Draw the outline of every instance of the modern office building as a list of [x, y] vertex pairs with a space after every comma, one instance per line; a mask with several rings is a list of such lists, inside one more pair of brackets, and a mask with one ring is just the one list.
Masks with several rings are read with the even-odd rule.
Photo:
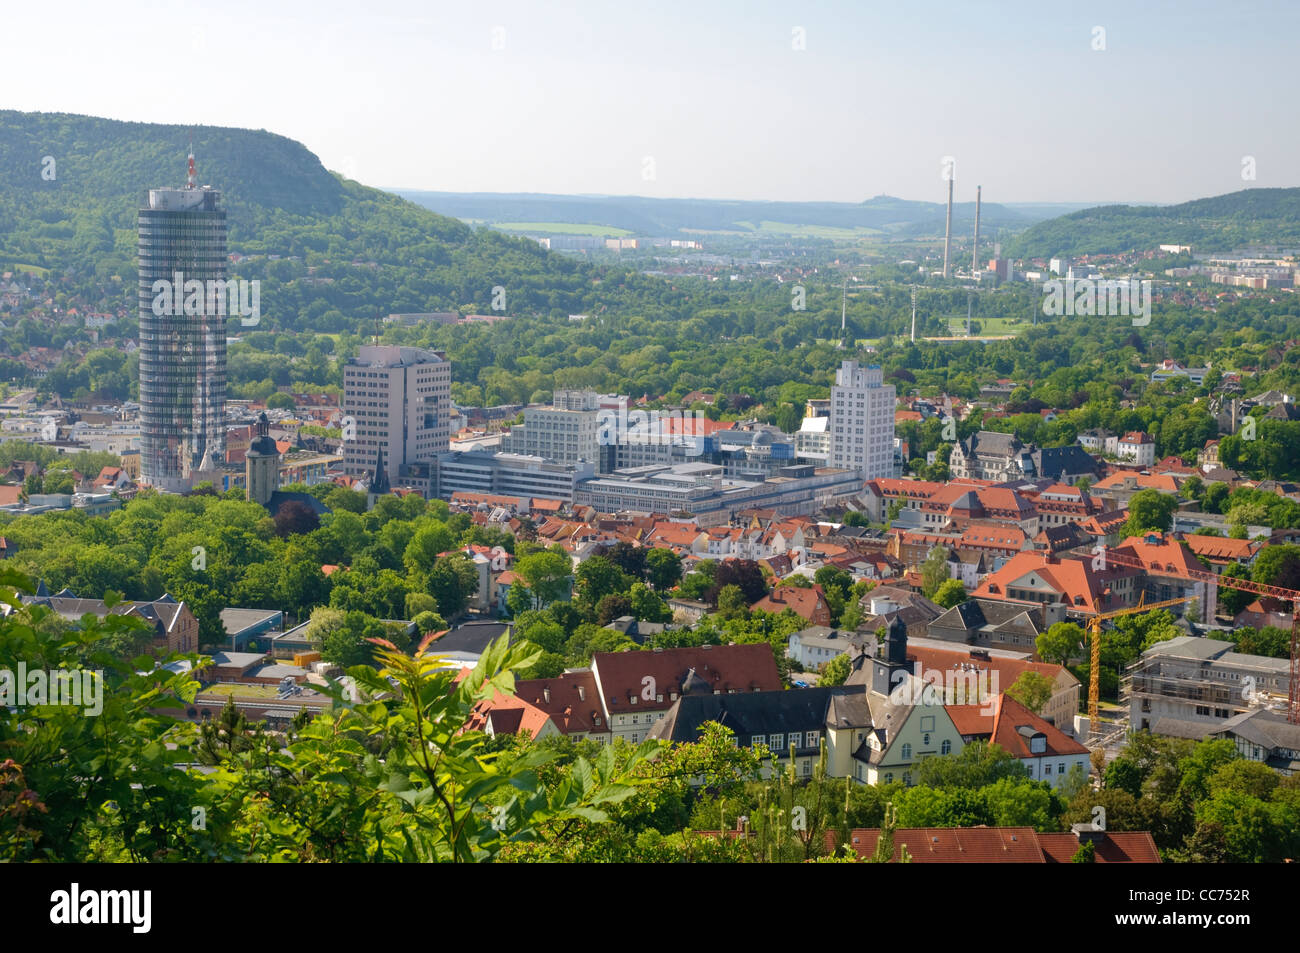
[[551, 407], [527, 407], [524, 412], [524, 424], [513, 426], [502, 442], [502, 451], [529, 456], [536, 456], [557, 464], [573, 465], [583, 462], [596, 463], [598, 456], [600, 422], [599, 417], [601, 409], [618, 410], [618, 398], [603, 398], [593, 391], [559, 390], [554, 393]]
[[440, 454], [433, 466], [431, 495], [448, 500], [457, 492], [475, 493], [555, 500], [571, 504], [580, 481], [592, 478], [595, 474], [594, 463], [584, 463], [570, 465], [555, 463], [541, 457], [514, 453], [493, 453], [481, 450], [469, 451], [453, 451]]
[[450, 365], [444, 353], [412, 347], [367, 344], [344, 366], [343, 426], [344, 473], [356, 479], [369, 479], [382, 449], [387, 477], [391, 485], [402, 485], [409, 472], [419, 464], [429, 464], [449, 446]]
[[894, 450], [894, 420], [896, 397], [895, 386], [883, 384], [883, 372], [879, 366], [860, 366], [856, 361], [844, 360], [831, 390], [830, 425], [830, 467], [858, 471], [865, 480], [893, 476]]
[[209, 187], [197, 187], [192, 154], [186, 187], [149, 189], [147, 206], [138, 213], [138, 255], [139, 363], [141, 418], [141, 482], [175, 493], [189, 489], [195, 472], [214, 472], [224, 456], [224, 422], [226, 383], [226, 312], [224, 295], [208, 293], [215, 283], [224, 290], [226, 273], [226, 212], [218, 207], [221, 193]]

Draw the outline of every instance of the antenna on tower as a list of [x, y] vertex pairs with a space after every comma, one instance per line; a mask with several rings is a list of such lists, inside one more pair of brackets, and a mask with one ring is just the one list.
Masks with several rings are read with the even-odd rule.
[[982, 187], [977, 185], [977, 193], [975, 215], [974, 240], [972, 262], [972, 277], [978, 272], [978, 251], [980, 224], [981, 197]]
[[911, 325], [911, 343], [915, 344], [916, 338], [916, 312], [917, 290], [914, 284], [911, 289], [912, 322]]
[[188, 157], [188, 163], [187, 180], [186, 189], [193, 189], [197, 187], [197, 178], [192, 138], [192, 134], [191, 136]]

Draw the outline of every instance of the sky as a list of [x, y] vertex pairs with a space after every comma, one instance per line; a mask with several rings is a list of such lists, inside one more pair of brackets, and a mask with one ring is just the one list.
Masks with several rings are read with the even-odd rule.
[[228, 0], [222, 2], [76, 1], [5, 7], [0, 108], [85, 114], [125, 120], [265, 129], [305, 143], [327, 166], [371, 186], [458, 192], [533, 192], [731, 199], [859, 202], [879, 194], [943, 202], [943, 158], [954, 159], [956, 199], [971, 202], [977, 183], [989, 202], [1176, 202], [1248, 188], [1300, 186], [1300, 132], [1290, 109], [1300, 4], [1145, 0], [1141, 3], [895, 2], [676, 0], [561, 3], [442, 0]]

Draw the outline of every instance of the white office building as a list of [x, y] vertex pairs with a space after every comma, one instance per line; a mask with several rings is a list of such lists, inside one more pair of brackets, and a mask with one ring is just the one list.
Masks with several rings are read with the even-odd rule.
[[357, 479], [367, 479], [374, 471], [377, 454], [382, 450], [385, 469], [391, 484], [399, 484], [403, 466], [433, 462], [449, 445], [450, 364], [442, 352], [387, 345], [366, 345], [344, 366], [343, 423], [344, 472]]
[[835, 384], [831, 390], [830, 437], [830, 467], [858, 471], [864, 479], [886, 478], [893, 475], [894, 449], [894, 418], [896, 399], [895, 386], [883, 384], [883, 372], [879, 366], [861, 366], [855, 361], [845, 360], [836, 374]]

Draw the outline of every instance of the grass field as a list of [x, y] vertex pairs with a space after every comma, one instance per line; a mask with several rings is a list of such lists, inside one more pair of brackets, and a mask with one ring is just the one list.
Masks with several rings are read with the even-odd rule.
[[765, 220], [755, 224], [751, 222], [737, 222], [736, 224], [751, 229], [755, 234], [784, 235], [830, 239], [846, 239], [850, 240], [867, 238], [884, 234], [880, 230], [867, 227], [857, 227], [851, 228], [831, 226], [794, 224]]
[[[996, 335], [1016, 335], [1023, 332], [1027, 326], [1023, 320], [1012, 318], [982, 318], [972, 316], [972, 322], [978, 322], [980, 326], [979, 334], [983, 336]], [[949, 317], [948, 323], [949, 333], [953, 335], [965, 335], [966, 317]]]
[[604, 225], [592, 224], [545, 222], [504, 222], [500, 223], [492, 223], [492, 227], [500, 230], [533, 233], [547, 235], [584, 235], [598, 237], [628, 237], [634, 233], [629, 230]]
[[37, 266], [33, 264], [21, 264], [4, 265], [0, 265], [0, 271], [11, 271], [16, 274], [25, 272], [29, 272], [41, 277], [47, 277], [49, 273], [49, 267]]

